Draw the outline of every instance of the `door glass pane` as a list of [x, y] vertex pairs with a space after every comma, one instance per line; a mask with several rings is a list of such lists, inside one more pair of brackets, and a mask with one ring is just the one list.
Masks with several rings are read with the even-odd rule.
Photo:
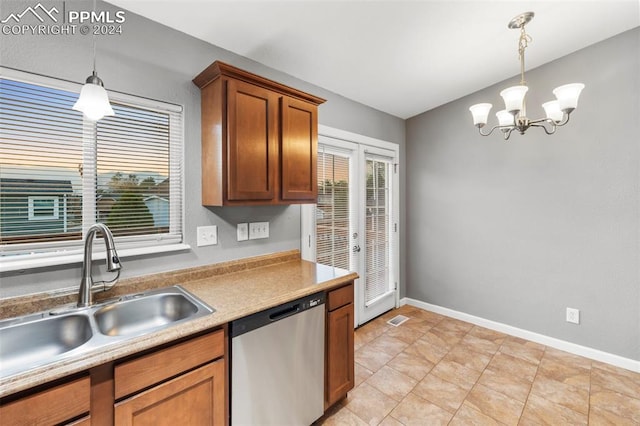
[[318, 155], [318, 200], [316, 210], [316, 259], [317, 263], [349, 270], [351, 265], [350, 237], [349, 172], [349, 158], [342, 156], [321, 151]]
[[366, 255], [365, 305], [386, 294], [390, 289], [390, 231], [389, 226], [390, 222], [389, 171], [389, 163], [377, 160], [367, 159], [366, 164], [366, 209], [365, 213], [366, 227]]

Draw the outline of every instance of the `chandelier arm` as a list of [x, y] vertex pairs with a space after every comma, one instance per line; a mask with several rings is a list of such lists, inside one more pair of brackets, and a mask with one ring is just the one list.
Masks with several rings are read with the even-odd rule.
[[487, 133], [483, 133], [481, 129], [483, 128], [478, 126], [478, 131], [481, 136], [488, 136], [492, 134], [494, 130], [501, 126], [495, 126], [490, 129]]
[[506, 133], [507, 132], [511, 133], [512, 131], [516, 129], [516, 127], [512, 125], [507, 126], [501, 125], [495, 125], [486, 133], [482, 133], [481, 127], [478, 127], [478, 130], [481, 136], [488, 136], [492, 134], [494, 130], [499, 129]]
[[[550, 123], [549, 120], [542, 120], [542, 121], [531, 124], [531, 127], [538, 127], [543, 129], [547, 135], [551, 135], [555, 133], [558, 126], [554, 123]], [[545, 124], [551, 124], [551, 130], [549, 130]]]
[[509, 139], [511, 135], [511, 133], [517, 128], [515, 127], [511, 127], [507, 129], [503, 129], [503, 136], [505, 141]]

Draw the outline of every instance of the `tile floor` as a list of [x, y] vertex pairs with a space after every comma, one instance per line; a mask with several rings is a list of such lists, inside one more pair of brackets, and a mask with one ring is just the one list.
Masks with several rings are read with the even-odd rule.
[[[374, 320], [355, 331], [355, 366], [356, 386], [344, 401], [339, 402], [316, 425], [516, 425], [640, 425], [640, 374], [541, 345], [409, 306], [404, 306]], [[386, 321], [398, 314], [407, 315], [411, 319], [398, 327], [389, 326]]]

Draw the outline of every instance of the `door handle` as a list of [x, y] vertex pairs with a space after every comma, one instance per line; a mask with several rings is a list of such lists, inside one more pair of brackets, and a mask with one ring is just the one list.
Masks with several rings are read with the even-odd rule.
[[360, 252], [361, 250], [361, 249], [359, 245], [355, 245], [353, 248], [353, 252], [356, 253]]

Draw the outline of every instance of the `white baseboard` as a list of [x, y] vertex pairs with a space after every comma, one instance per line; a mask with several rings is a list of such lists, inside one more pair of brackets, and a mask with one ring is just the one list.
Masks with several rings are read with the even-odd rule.
[[479, 317], [436, 305], [405, 297], [400, 300], [400, 305], [409, 305], [474, 324], [480, 326], [507, 334], [525, 339], [564, 351], [633, 371], [640, 372], [640, 361], [635, 360], [587, 347], [515, 327]]

